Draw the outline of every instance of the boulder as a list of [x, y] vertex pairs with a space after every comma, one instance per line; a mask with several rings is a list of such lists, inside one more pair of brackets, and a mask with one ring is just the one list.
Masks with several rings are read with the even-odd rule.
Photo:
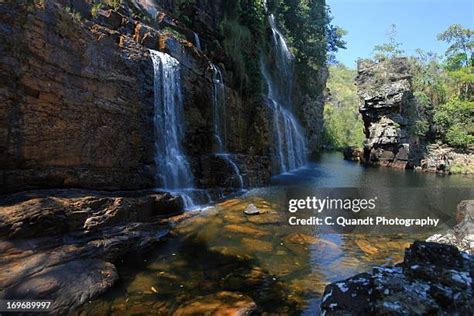
[[60, 315], [68, 314], [81, 305], [96, 298], [110, 288], [118, 279], [118, 275], [115, 267], [113, 264], [99, 260], [91, 260], [88, 259], [72, 261], [49, 267], [31, 276], [23, 282], [17, 284], [6, 289], [0, 293], [0, 299], [31, 300], [50, 300], [52, 303], [50, 313]]
[[321, 310], [324, 314], [337, 315], [351, 315], [355, 314], [368, 315], [415, 315], [438, 314], [471, 315], [474, 310], [474, 292], [473, 288], [474, 258], [464, 253], [452, 246], [426, 242], [416, 242], [406, 251], [404, 262], [393, 267], [382, 267], [374, 268], [372, 272], [359, 274], [343, 281], [332, 283], [326, 287], [321, 304]]

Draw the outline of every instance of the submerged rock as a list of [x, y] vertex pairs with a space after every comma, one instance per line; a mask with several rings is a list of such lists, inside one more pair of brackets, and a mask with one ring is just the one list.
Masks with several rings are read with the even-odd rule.
[[248, 215], [256, 215], [260, 214], [260, 210], [253, 204], [249, 204], [245, 210], [244, 211], [245, 214]]
[[257, 307], [256, 303], [248, 296], [234, 292], [223, 291], [217, 293], [197, 298], [180, 306], [173, 314], [174, 316], [189, 315], [232, 315], [236, 316], [243, 315], [248, 315], [256, 311]]
[[454, 246], [423, 242], [415, 242], [405, 253], [405, 258], [403, 262], [393, 267], [376, 267], [372, 272], [359, 274], [346, 280], [330, 284], [326, 287], [320, 308], [323, 313], [340, 315], [351, 314], [403, 315], [444, 314], [471, 315], [474, 310], [474, 295], [473, 288], [474, 266], [474, 257], [459, 252]]

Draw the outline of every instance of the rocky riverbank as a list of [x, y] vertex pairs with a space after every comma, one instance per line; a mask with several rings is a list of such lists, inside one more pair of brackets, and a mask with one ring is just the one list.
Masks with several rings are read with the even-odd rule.
[[111, 193], [76, 190], [59, 190], [55, 191], [24, 192], [0, 199], [0, 264], [2, 268], [0, 272], [0, 299], [44, 299], [53, 300], [52, 310], [53, 314], [67, 314], [86, 302], [90, 301], [107, 291], [119, 278], [114, 263], [127, 254], [144, 252], [168, 234], [169, 228], [179, 221], [196, 214], [195, 212], [168, 217], [182, 209], [181, 199], [166, 193], [143, 192], [119, 192]]
[[322, 300], [321, 309], [324, 315], [363, 314], [415, 315], [438, 314], [471, 315], [474, 310], [474, 295], [473, 288], [474, 266], [474, 258], [466, 253], [462, 253], [455, 246], [424, 242], [415, 242], [405, 253], [405, 258], [403, 262], [393, 267], [382, 267], [374, 268], [372, 272], [359, 274], [346, 280], [334, 283], [327, 286]]
[[321, 311], [325, 314], [387, 314], [394, 315], [442, 313], [460, 315], [471, 315], [474, 311], [474, 286], [474, 200], [460, 202], [456, 215], [457, 225], [451, 230], [444, 234], [434, 235], [425, 242], [417, 241], [406, 250], [404, 261], [392, 267], [378, 267], [369, 272], [356, 275], [348, 279], [328, 285], [325, 290], [321, 305]]

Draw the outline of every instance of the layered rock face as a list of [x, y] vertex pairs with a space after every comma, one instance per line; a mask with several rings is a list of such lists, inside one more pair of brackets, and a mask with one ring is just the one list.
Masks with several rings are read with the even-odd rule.
[[408, 130], [410, 123], [410, 111], [416, 106], [411, 87], [408, 60], [404, 58], [396, 58], [377, 63], [367, 60], [358, 61], [358, 75], [356, 79], [360, 101], [360, 112], [364, 120], [366, 140], [364, 151], [365, 155], [365, 161], [369, 163], [395, 167], [403, 169], [415, 165], [420, 158], [417, 154], [420, 140], [410, 137]]
[[145, 49], [129, 38], [122, 38], [119, 33], [109, 28], [81, 22], [58, 3], [46, 1], [43, 7], [17, 5], [13, 2], [1, 4], [0, 25], [1, 29], [0, 98], [2, 105], [0, 109], [0, 191], [13, 190], [37, 186], [68, 186], [113, 189], [135, 189], [153, 186], [153, 137], [151, 120], [153, 108], [153, 74], [150, 60]]
[[[164, 2], [162, 7], [142, 1], [124, 1], [119, 9], [100, 8], [92, 15], [93, 7], [86, 1], [63, 1], [38, 2], [25, 5], [3, 3], [0, 7], [1, 47], [0, 75], [1, 79], [0, 100], [3, 105], [0, 113], [0, 191], [7, 191], [43, 187], [71, 187], [113, 190], [131, 190], [155, 187], [156, 175], [153, 120], [153, 68], [148, 49], [154, 49], [168, 53], [180, 62], [183, 81], [184, 108], [186, 140], [183, 146], [190, 160], [198, 187], [213, 186], [237, 186], [224, 183], [212, 171], [218, 165], [209, 165], [209, 161], [220, 160], [215, 154], [212, 102], [213, 86], [211, 64], [220, 64], [224, 76], [227, 114], [225, 123], [228, 131], [227, 151], [236, 156], [234, 160], [241, 172], [246, 186], [253, 186], [265, 184], [271, 175], [271, 115], [262, 97], [243, 95], [235, 88], [238, 84], [233, 74], [226, 71], [226, 57], [223, 51], [212, 46], [219, 40], [219, 23], [223, 16], [222, 4], [195, 4], [182, 9], [187, 10], [197, 29], [193, 31], [167, 13], [178, 6], [172, 1]], [[199, 46], [208, 47], [213, 56], [208, 57]], [[228, 168], [227, 176], [232, 177], [234, 171]]]

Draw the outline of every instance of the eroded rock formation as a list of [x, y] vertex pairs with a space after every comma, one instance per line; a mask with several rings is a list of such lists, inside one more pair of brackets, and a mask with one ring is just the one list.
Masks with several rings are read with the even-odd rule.
[[408, 60], [404, 58], [394, 58], [377, 63], [369, 60], [361, 60], [358, 64], [358, 75], [356, 79], [360, 101], [360, 112], [364, 121], [366, 140], [364, 148], [366, 163], [375, 164], [404, 169], [418, 164], [419, 157], [418, 150], [420, 139], [410, 136], [409, 130], [411, 115], [410, 114], [416, 106], [412, 91]]

